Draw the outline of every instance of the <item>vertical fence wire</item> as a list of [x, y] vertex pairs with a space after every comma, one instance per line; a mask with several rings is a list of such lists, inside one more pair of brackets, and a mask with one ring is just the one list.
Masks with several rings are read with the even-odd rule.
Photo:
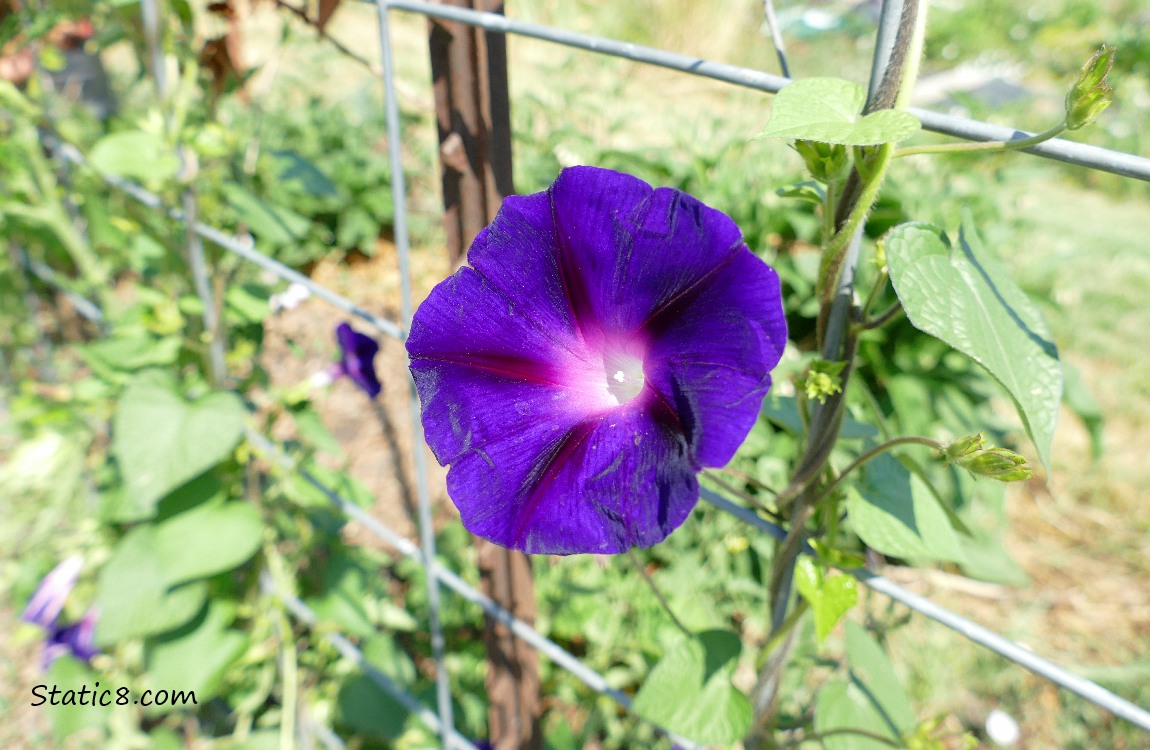
[[[226, 378], [226, 361], [220, 311], [217, 307], [208, 272], [202, 239], [194, 229], [198, 212], [198, 202], [191, 186], [184, 188], [181, 194], [185, 240], [185, 258], [188, 264], [196, 294], [202, 305], [202, 322], [206, 333], [209, 373], [212, 383], [217, 386], [224, 385]], [[151, 73], [160, 101], [165, 102], [169, 91], [163, 42], [164, 34], [158, 0], [141, 0], [141, 17], [150, 63]], [[171, 134], [177, 141], [176, 151], [182, 173], [189, 173], [189, 155], [178, 141], [180, 134]], [[166, 117], [169, 131], [172, 125], [171, 118]]]
[[[408, 378], [413, 451], [418, 497], [420, 541], [425, 563], [431, 647], [436, 668], [436, 693], [441, 737], [445, 750], [453, 747], [454, 724], [451, 692], [445, 657], [445, 641], [440, 616], [439, 580], [428, 476], [428, 470], [420, 412], [420, 399], [413, 380]], [[406, 327], [410, 331], [414, 313], [412, 294], [410, 254], [410, 240], [407, 227], [405, 178], [402, 161], [402, 130], [397, 97], [391, 35], [387, 4], [382, 0], [376, 1], [386, 113], [394, 213], [394, 231], [400, 274], [402, 318]]]

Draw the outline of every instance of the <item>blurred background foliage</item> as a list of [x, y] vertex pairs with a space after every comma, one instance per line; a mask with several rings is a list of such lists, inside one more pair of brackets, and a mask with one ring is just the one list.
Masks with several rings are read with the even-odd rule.
[[[374, 664], [432, 703], [423, 580], [418, 565], [362, 543], [324, 499], [292, 473], [277, 470], [237, 433], [200, 479], [170, 487], [135, 514], [116, 430], [129, 388], [157, 387], [188, 409], [212, 391], [199, 302], [180, 254], [188, 242], [179, 225], [109, 188], [89, 169], [63, 170], [41, 147], [56, 138], [75, 144], [99, 170], [137, 180], [177, 206], [184, 188], [195, 191], [201, 219], [306, 272], [364, 276], [358, 290], [373, 311], [397, 315], [394, 276], [374, 288], [374, 261], [392, 263], [389, 172], [372, 8], [344, 3], [323, 27], [348, 55], [296, 14], [272, 4], [168, 4], [164, 20], [169, 90], [161, 100], [150, 76], [137, 1], [55, 2], [41, 12], [8, 12], [0, 23], [0, 51], [34, 50], [39, 71], [0, 100], [0, 508], [1, 627], [11, 635], [0, 654], [0, 742], [7, 747], [278, 747], [288, 704], [360, 747], [429, 747], [430, 736], [322, 638], [336, 629], [356, 637]], [[1150, 356], [1140, 344], [1150, 326], [1147, 185], [1012, 154], [915, 158], [897, 166], [867, 229], [872, 238], [909, 217], [954, 230], [964, 209], [1045, 312], [1066, 363], [1074, 369], [1050, 477], [1006, 493], [952, 471], [932, 470], [933, 485], [972, 535], [967, 564], [900, 569], [891, 575], [1144, 704], [1150, 701], [1150, 601], [1146, 592], [1149, 473], [1137, 438], [1150, 428]], [[597, 164], [685, 190], [734, 217], [752, 247], [782, 274], [795, 350], [781, 368], [764, 416], [731, 466], [776, 487], [784, 481], [794, 438], [786, 428], [815, 310], [810, 300], [819, 222], [811, 205], [777, 193], [803, 179], [801, 160], [783, 143], [751, 140], [764, 123], [769, 97], [523, 39], [509, 41], [517, 192], [544, 189], [565, 164]], [[1099, 42], [1116, 44], [1116, 103], [1081, 140], [1138, 154], [1150, 151], [1150, 10], [1140, 0], [944, 1], [933, 3], [922, 86], [923, 105], [1037, 131], [1058, 119], [1068, 78]], [[256, 509], [261, 531], [246, 557], [185, 574], [202, 602], [182, 623], [114, 639], [91, 667], [65, 658], [39, 677], [36, 629], [15, 622], [38, 580], [61, 559], [81, 551], [87, 563], [68, 615], [134, 584], [108, 574], [138, 539], [191, 512], [242, 503]], [[884, 643], [919, 717], [944, 716], [941, 735], [983, 734], [986, 713], [999, 706], [1021, 722], [1025, 747], [1140, 747], [1146, 737], [928, 623], [910, 619], [880, 598], [865, 597], [852, 616]], [[228, 367], [250, 425], [279, 430], [296, 465], [312, 465], [366, 507], [397, 504], [350, 471], [349, 447], [316, 393], [276, 378], [292, 357], [334, 356], [330, 330], [268, 349], [277, 281], [209, 246], [229, 342]], [[951, 436], [989, 427], [997, 440], [1030, 449], [1001, 392], [980, 368], [902, 322], [864, 339], [862, 376], [850, 396], [858, 436], [843, 442], [843, 458], [875, 431]], [[631, 693], [679, 634], [627, 559], [536, 560], [540, 628]], [[704, 506], [669, 540], [639, 557], [688, 628], [732, 628], [746, 643], [734, 680], [747, 689], [767, 630], [764, 579], [773, 545], [726, 515]], [[516, 17], [771, 71], [778, 69], [757, 0], [597, 2], [511, 2]], [[425, 291], [445, 274], [424, 20], [394, 13], [417, 261], [416, 287]], [[793, 74], [867, 78], [876, 10], [871, 2], [777, 3]], [[648, 747], [666, 743], [543, 659], [549, 747]], [[200, 706], [157, 713], [28, 710], [25, 685], [98, 678], [110, 683], [200, 690]], [[480, 613], [450, 601], [444, 612], [461, 732], [486, 734]], [[808, 624], [787, 678], [785, 715], [794, 726], [807, 725], [817, 689], [844, 668], [842, 632], [820, 645]], [[443, 503], [438, 543], [446, 565], [477, 581], [470, 541]], [[318, 629], [301, 628], [259, 585], [260, 572], [273, 573], [322, 615]], [[78, 86], [63, 74], [92, 63], [102, 60], [108, 85]], [[92, 29], [72, 50], [51, 35], [58, 25], [87, 19]], [[301, 674], [299, 694], [285, 694], [278, 674], [290, 662]], [[102, 319], [85, 320], [77, 296], [96, 304]], [[848, 533], [843, 549], [863, 552]]]

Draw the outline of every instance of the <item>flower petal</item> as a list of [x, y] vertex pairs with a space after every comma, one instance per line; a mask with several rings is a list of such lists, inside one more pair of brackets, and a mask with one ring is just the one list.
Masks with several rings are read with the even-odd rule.
[[374, 359], [379, 349], [378, 343], [370, 337], [355, 330], [347, 323], [342, 323], [337, 326], [336, 333], [338, 342], [341, 348], [341, 358], [340, 365], [343, 373], [347, 376], [371, 398], [377, 397], [381, 391], [382, 387], [374, 369]]
[[83, 564], [82, 558], [76, 554], [61, 562], [43, 578], [22, 614], [22, 619], [26, 622], [38, 625], [45, 628], [52, 628], [80, 574]]
[[620, 553], [633, 546], [650, 546], [661, 541], [684, 521], [698, 500], [697, 469], [689, 460], [687, 444], [674, 424], [674, 415], [666, 414], [659, 403], [649, 404], [638, 398], [627, 405], [582, 422], [563, 433], [550, 433], [545, 441], [533, 433], [491, 442], [482, 451], [465, 454], [449, 469], [447, 490], [458, 506], [464, 525], [473, 533], [501, 545], [533, 554]]
[[560, 338], [560, 344], [566, 346], [577, 328], [567, 299], [557, 253], [558, 243], [550, 198], [546, 192], [525, 196], [510, 196], [505, 198], [496, 219], [476, 237], [468, 251], [466, 262], [505, 298], [507, 307], [534, 324], [536, 328], [549, 336]]
[[578, 373], [586, 367], [585, 359], [575, 355], [579, 345], [572, 340], [559, 344], [569, 333], [542, 330], [525, 309], [509, 303], [505, 296], [474, 269], [464, 267], [434, 289], [415, 317], [407, 343], [412, 373], [420, 396], [427, 441], [441, 464], [448, 465], [468, 451], [480, 450], [491, 441], [526, 432], [535, 440], [545, 440], [552, 432], [570, 430], [578, 421], [603, 410], [602, 394], [593, 393], [579, 382]]
[[703, 466], [723, 466], [730, 460], [756, 421], [761, 404], [771, 384], [770, 372], [777, 365], [786, 344], [786, 330], [778, 274], [743, 247], [705, 280], [650, 320], [645, 329], [651, 341], [648, 357], [648, 382], [679, 415], [694, 459]]
[[743, 246], [741, 231], [730, 218], [683, 192], [668, 188], [654, 189], [634, 176], [591, 167], [575, 167], [563, 170], [550, 190], [560, 242], [560, 254], [569, 295], [580, 323], [594, 318], [609, 336], [628, 335], [640, 327], [646, 319], [700, 281]]

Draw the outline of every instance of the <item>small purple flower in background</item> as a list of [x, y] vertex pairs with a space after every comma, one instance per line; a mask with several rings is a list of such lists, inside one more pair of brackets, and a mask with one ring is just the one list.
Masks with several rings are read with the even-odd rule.
[[435, 288], [416, 313], [407, 344], [428, 442], [440, 463], [449, 466], [448, 489], [468, 530], [500, 545], [533, 553], [614, 553], [658, 543], [683, 522], [698, 500], [697, 471], [728, 462], [755, 422], [787, 338], [777, 273], [750, 252], [733, 220], [686, 194], [669, 188], [655, 189], [635, 177], [600, 168], [565, 168], [547, 192], [507, 198], [497, 218], [474, 239], [466, 265]]
[[72, 556], [61, 562], [43, 578], [21, 616], [24, 621], [48, 629], [54, 627], [70, 593], [75, 586], [84, 562], [80, 556]]
[[59, 617], [82, 569], [82, 557], [73, 556], [58, 564], [41, 582], [22, 615], [24, 621], [40, 626], [47, 631], [43, 659], [43, 668], [47, 669], [58, 656], [70, 653], [76, 658], [86, 662], [98, 653], [93, 643], [94, 631], [98, 615], [97, 609], [91, 608], [78, 623], [64, 625], [59, 621]]
[[332, 366], [330, 374], [334, 378], [345, 376], [349, 378], [373, 400], [381, 391], [381, 384], [377, 377], [374, 366], [374, 359], [379, 350], [377, 342], [370, 337], [356, 331], [347, 323], [340, 323], [336, 330], [336, 336], [341, 350], [340, 361]]
[[90, 608], [79, 622], [62, 627], [58, 623], [50, 628], [45, 643], [42, 668], [47, 669], [57, 657], [70, 653], [78, 660], [87, 662], [100, 652], [94, 645], [94, 633], [98, 615], [97, 608]]

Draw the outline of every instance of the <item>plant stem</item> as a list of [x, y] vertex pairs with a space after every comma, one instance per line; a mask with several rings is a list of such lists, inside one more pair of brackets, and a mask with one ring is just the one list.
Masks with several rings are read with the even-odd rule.
[[879, 455], [899, 445], [908, 444], [921, 444], [941, 451], [945, 448], [941, 442], [929, 438], [918, 436], [901, 436], [889, 440], [863, 453], [837, 475], [813, 500], [813, 504], [817, 504], [830, 495], [847, 475]]
[[757, 511], [764, 513], [777, 520], [777, 515], [761, 503], [758, 499], [743, 491], [726, 481], [713, 471], [709, 470], [703, 474], [709, 479], [714, 482], [727, 491], [737, 496], [746, 502]]
[[896, 301], [891, 307], [871, 320], [864, 321], [856, 326], [856, 331], [871, 330], [879, 328], [891, 321], [900, 314], [905, 312], [901, 302]]
[[291, 625], [282, 609], [278, 614], [280, 622], [280, 631], [282, 666], [283, 704], [280, 728], [280, 750], [292, 750], [295, 746], [297, 703], [298, 671], [298, 657]]
[[693, 638], [694, 634], [682, 623], [674, 613], [665, 597], [654, 582], [645, 569], [632, 548], [628, 548], [627, 553], [628, 557], [632, 564], [654, 594], [661, 606], [668, 615], [676, 627], [689, 638]]
[[873, 304], [884, 288], [889, 277], [889, 270], [885, 265], [880, 271], [861, 309], [860, 317], [865, 320]]
[[893, 148], [892, 144], [882, 144], [871, 158], [871, 163], [865, 167], [868, 176], [863, 184], [854, 207], [850, 212], [845, 223], [832, 238], [824, 253], [817, 285], [822, 303], [827, 306], [833, 297], [837, 282], [848, 247], [857, 232], [861, 229], [880, 190]]
[[[846, 393], [857, 344], [857, 334], [849, 329], [853, 294], [849, 280], [839, 283], [848, 256], [854, 264], [854, 253], [850, 251], [879, 192], [894, 147], [888, 144], [878, 147], [861, 168], [866, 174], [865, 182], [860, 173], [860, 159], [844, 185], [835, 216], [836, 232], [823, 252], [817, 286], [820, 304], [817, 332], [818, 344], [824, 360], [848, 362], [841, 376], [842, 390], [813, 412], [806, 448], [798, 461], [790, 485], [777, 497], [780, 511], [794, 499], [790, 531], [778, 549], [771, 568], [770, 597], [772, 633], [779, 632], [788, 619], [795, 562], [805, 543], [806, 525], [814, 511], [817, 494], [814, 483], [821, 473], [841, 430]], [[863, 113], [904, 106], [917, 74], [925, 30], [926, 2], [906, 0], [902, 4], [888, 62], [883, 62], [887, 36], [882, 33], [876, 47], [876, 67], [884, 67], [881, 83], [871, 92]], [[744, 747], [755, 750], [770, 742], [781, 676], [794, 638], [784, 638], [769, 655], [752, 696], [755, 716]]]
[[1002, 141], [989, 141], [969, 143], [952, 143], [916, 146], [898, 149], [893, 154], [895, 158], [914, 155], [930, 154], [991, 152], [1004, 152], [1032, 147], [1048, 140], [1055, 138], [1067, 129], [1064, 122], [1041, 133], [1026, 137]]

